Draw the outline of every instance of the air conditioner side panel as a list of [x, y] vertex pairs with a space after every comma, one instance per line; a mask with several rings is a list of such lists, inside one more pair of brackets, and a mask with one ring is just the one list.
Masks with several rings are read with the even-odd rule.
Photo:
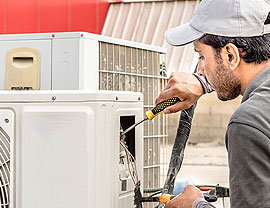
[[46, 208], [50, 207], [57, 208], [61, 208], [88, 207], [88, 200], [95, 200], [95, 190], [91, 189], [96, 186], [92, 169], [96, 166], [95, 151], [95, 115], [93, 109], [87, 106], [27, 106], [23, 108], [21, 119], [21, 140], [19, 176], [22, 180], [17, 180], [17, 186], [21, 194], [21, 203], [18, 207], [37, 208]]
[[79, 57], [81, 56], [80, 49], [80, 41], [77, 37], [77, 39], [53, 39], [52, 42], [52, 55], [53, 53], [52, 60], [52, 89], [55, 90], [78, 90], [79, 88], [79, 74], [78, 72], [80, 69]]

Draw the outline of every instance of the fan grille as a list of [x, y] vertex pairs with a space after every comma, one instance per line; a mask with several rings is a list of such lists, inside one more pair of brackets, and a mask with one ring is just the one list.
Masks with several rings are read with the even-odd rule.
[[0, 208], [9, 208], [10, 202], [10, 138], [7, 134], [3, 129], [4, 128], [0, 127]]

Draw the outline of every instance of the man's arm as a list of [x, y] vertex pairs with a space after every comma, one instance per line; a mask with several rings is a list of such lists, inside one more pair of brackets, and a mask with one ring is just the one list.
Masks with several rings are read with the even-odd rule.
[[215, 206], [214, 206], [208, 202], [203, 199], [196, 199], [198, 200], [194, 201], [192, 208], [215, 208]]
[[252, 126], [240, 123], [231, 123], [228, 128], [226, 136], [226, 140], [229, 158], [230, 176], [230, 192], [231, 206], [232, 208], [245, 207], [255, 207], [266, 208], [270, 207], [270, 138], [260, 130]]

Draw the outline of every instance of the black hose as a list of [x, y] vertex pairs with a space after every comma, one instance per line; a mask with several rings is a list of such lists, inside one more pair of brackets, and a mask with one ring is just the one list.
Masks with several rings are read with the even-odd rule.
[[[187, 141], [188, 140], [191, 128], [191, 124], [193, 117], [195, 108], [197, 104], [197, 102], [190, 107], [190, 108], [186, 110], [182, 110], [181, 115], [180, 113], [179, 125], [177, 130], [177, 134], [175, 139], [171, 155], [168, 172], [167, 171], [167, 176], [163, 189], [162, 193], [165, 194], [172, 194], [174, 187], [174, 182], [182, 164], [183, 159], [184, 155], [184, 151]], [[165, 206], [161, 203], [159, 203], [159, 205], [155, 208], [161, 208]]]

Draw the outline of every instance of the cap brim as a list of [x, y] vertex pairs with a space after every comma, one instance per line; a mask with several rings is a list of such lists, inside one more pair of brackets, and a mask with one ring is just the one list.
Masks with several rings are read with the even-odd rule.
[[204, 35], [205, 34], [193, 28], [190, 24], [190, 22], [185, 24], [184, 24], [177, 27], [173, 28], [170, 29], [165, 32], [165, 38], [167, 42], [171, 45], [176, 46], [180, 46], [185, 45], [194, 41], [198, 39]]

